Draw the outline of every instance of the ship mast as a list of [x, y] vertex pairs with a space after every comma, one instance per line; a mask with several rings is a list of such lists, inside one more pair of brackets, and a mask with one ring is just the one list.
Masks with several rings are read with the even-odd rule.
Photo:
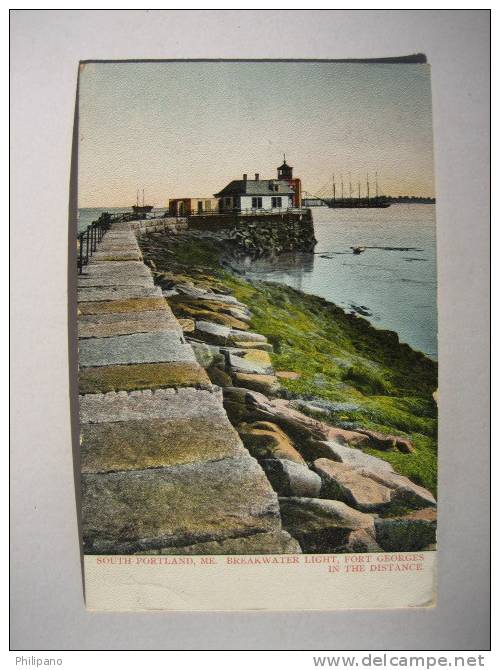
[[376, 198], [378, 198], [378, 172], [376, 172], [375, 175], [375, 179], [376, 185], [375, 183], [376, 189]]
[[369, 178], [369, 176], [367, 172], [367, 195], [368, 205], [370, 201]]
[[139, 204], [139, 189], [137, 189], [136, 196], [136, 205], [138, 208]]
[[358, 181], [358, 205], [361, 206], [361, 192], [360, 181]]
[[352, 185], [351, 178], [351, 174], [349, 171], [349, 199], [352, 199]]
[[142, 190], [142, 205], [144, 208], [144, 201], [145, 203], [144, 196], [144, 187]]
[[335, 205], [336, 195], [336, 189], [335, 180], [335, 176], [333, 173], [333, 202]]
[[344, 197], [344, 191], [343, 176], [341, 172], [341, 198], [343, 201]]

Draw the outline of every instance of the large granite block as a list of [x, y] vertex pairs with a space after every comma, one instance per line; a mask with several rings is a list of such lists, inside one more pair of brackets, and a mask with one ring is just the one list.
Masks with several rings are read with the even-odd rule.
[[233, 427], [218, 416], [170, 419], [158, 419], [92, 424], [84, 424], [81, 429], [81, 473], [92, 473], [131, 470], [138, 470], [228, 458], [246, 455], [246, 451]]
[[166, 310], [153, 311], [81, 315], [78, 319], [78, 334], [80, 338], [99, 337], [110, 337], [136, 333], [173, 331], [181, 337], [183, 329], [173, 315]]
[[149, 470], [82, 475], [82, 516], [84, 553], [126, 553], [170, 546], [182, 546], [202, 542], [220, 541], [229, 537], [245, 536], [257, 532], [273, 532], [281, 529], [277, 498], [259, 465], [249, 456]]
[[120, 313], [140, 311], [167, 310], [167, 305], [163, 297], [161, 298], [149, 298], [96, 302], [78, 303], [78, 314], [93, 314]]
[[207, 555], [284, 554], [298, 554], [302, 553], [299, 543], [285, 531], [278, 531], [270, 533], [258, 533], [247, 536], [203, 543], [180, 547], [170, 547], [149, 552], [164, 555]]
[[163, 418], [170, 419], [204, 417], [221, 417], [231, 426], [222, 405], [222, 394], [219, 390], [212, 391], [187, 388], [175, 389], [162, 389], [154, 391], [142, 391], [95, 394], [80, 396], [80, 423], [112, 422], [132, 420]]
[[210, 381], [206, 372], [198, 363], [182, 361], [183, 362], [153, 363], [103, 366], [97, 367], [85, 367], [79, 370], [79, 394], [96, 393], [106, 393], [112, 391], [127, 391], [149, 389], [188, 387], [211, 388]]
[[78, 302], [84, 302], [124, 300], [143, 298], [162, 297], [161, 288], [153, 286], [147, 288], [130, 286], [110, 286], [102, 288], [95, 287], [83, 288], [79, 288], [77, 294]]
[[195, 356], [190, 346], [182, 341], [178, 333], [174, 332], [154, 332], [152, 333], [139, 333], [114, 337], [82, 339], [79, 340], [79, 361], [80, 367], [125, 364], [188, 361], [195, 362]]

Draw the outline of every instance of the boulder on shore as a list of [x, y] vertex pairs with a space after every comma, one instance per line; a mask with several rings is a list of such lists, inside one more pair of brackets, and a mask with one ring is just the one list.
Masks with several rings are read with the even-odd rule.
[[418, 551], [436, 543], [436, 526], [437, 518], [436, 511], [432, 509], [421, 510], [405, 516], [394, 518], [377, 519], [375, 523], [376, 537], [378, 544], [386, 551]]
[[365, 530], [372, 535], [374, 534], [374, 520], [372, 516], [353, 509], [339, 501], [300, 497], [280, 497], [280, 506], [283, 526], [293, 537], [297, 539], [304, 553], [334, 553], [349, 542], [352, 531]]
[[241, 424], [238, 428], [239, 434], [245, 446], [256, 459], [280, 459], [292, 461], [305, 466], [305, 462], [288, 437], [278, 426], [270, 422], [263, 421], [259, 421], [251, 424]]
[[314, 461], [314, 469], [322, 479], [321, 497], [325, 498], [342, 500], [357, 509], [364, 511], [373, 511], [388, 506], [391, 501], [391, 490], [382, 484], [364, 475], [357, 469], [349, 465], [323, 458]]
[[274, 395], [279, 391], [280, 387], [278, 380], [274, 375], [264, 375], [252, 373], [234, 373], [233, 379], [236, 386], [248, 388], [269, 395]]
[[321, 480], [319, 476], [304, 465], [289, 460], [277, 459], [265, 459], [260, 462], [274, 490], [281, 496], [294, 496], [315, 498], [319, 496], [321, 487]]

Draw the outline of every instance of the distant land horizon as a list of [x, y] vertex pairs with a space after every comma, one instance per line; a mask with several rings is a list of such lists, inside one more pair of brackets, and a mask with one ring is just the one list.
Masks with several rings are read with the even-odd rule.
[[[432, 196], [424, 196], [410, 195], [393, 196], [383, 196], [393, 203], [398, 204], [396, 203], [432, 204], [436, 204], [436, 197]], [[93, 209], [116, 208], [122, 209], [127, 208], [131, 209], [133, 205], [123, 204], [105, 204], [107, 205], [90, 206], [82, 205], [78, 205], [78, 209]], [[168, 207], [168, 199], [166, 204], [158, 205], [153, 205], [155, 209], [160, 209]], [[322, 199], [315, 196], [303, 199]]]

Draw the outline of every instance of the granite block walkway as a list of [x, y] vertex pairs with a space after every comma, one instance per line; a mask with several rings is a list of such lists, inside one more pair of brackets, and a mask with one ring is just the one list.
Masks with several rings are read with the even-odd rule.
[[204, 369], [199, 364], [167, 302], [153, 282], [151, 271], [143, 264], [140, 249], [129, 223], [114, 223], [78, 279], [78, 315], [82, 518], [84, 553], [162, 553], [166, 554], [271, 553], [301, 552], [297, 542], [282, 530], [278, 499], [260, 466], [245, 448], [223, 409], [221, 390], [212, 385]]

